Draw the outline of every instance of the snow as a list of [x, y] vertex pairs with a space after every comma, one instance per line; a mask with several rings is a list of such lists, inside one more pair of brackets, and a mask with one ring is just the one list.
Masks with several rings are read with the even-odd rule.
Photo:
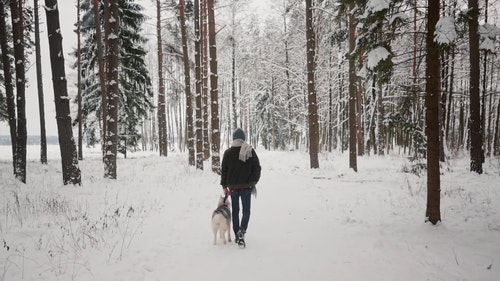
[[49, 7], [44, 5], [43, 7], [44, 7], [46, 11], [50, 12], [51, 11], [55, 11], [57, 8], [57, 4], [57, 3], [53, 5], [55, 6]]
[[391, 0], [368, 0], [367, 4], [366, 5], [366, 13], [375, 13], [383, 11], [389, 9]]
[[367, 53], [367, 69], [371, 70], [375, 69], [380, 62], [388, 58], [390, 55], [389, 51], [386, 48], [379, 46]]
[[481, 38], [480, 50], [486, 50], [491, 52], [495, 52], [496, 48], [495, 43], [496, 38], [500, 35], [500, 29], [495, 25], [494, 25], [486, 23], [484, 24], [479, 26], [479, 31]]
[[451, 17], [441, 17], [437, 23], [436, 22], [436, 27], [434, 39], [438, 44], [452, 44], [457, 38], [457, 33], [455, 27], [455, 20]]
[[473, 280], [490, 281], [497, 280], [500, 273], [500, 203], [500, 161], [487, 158], [484, 175], [469, 173], [467, 156], [442, 164], [441, 193], [441, 211], [443, 222], [436, 226], [424, 222], [426, 199], [426, 178], [401, 172], [410, 165], [405, 156], [395, 155], [358, 157], [358, 174], [348, 168], [348, 153], [320, 153], [320, 169], [309, 169], [309, 155], [302, 152], [272, 152], [257, 148], [263, 169], [257, 198], [252, 198], [252, 213], [247, 236], [247, 248], [241, 251], [234, 243], [213, 245], [210, 223], [211, 215], [222, 192], [218, 176], [211, 172], [210, 163], [205, 161], [205, 171], [199, 171], [187, 165], [188, 154], [171, 152], [168, 157], [159, 157], [157, 152], [128, 153], [128, 159], [118, 158], [118, 180], [103, 179], [102, 153], [97, 149], [84, 149], [84, 161], [79, 161], [83, 186], [63, 186], [58, 146], [49, 146], [49, 165], [39, 164], [39, 147], [28, 146], [28, 184], [22, 185], [14, 179], [9, 146], [0, 146], [0, 233], [3, 245], [0, 249], [0, 280], [197, 280], [208, 281], [236, 277], [240, 281], [253, 280]]
[[119, 38], [116, 34], [112, 32], [112, 33], [109, 34], [108, 37], [109, 40], [118, 39]]

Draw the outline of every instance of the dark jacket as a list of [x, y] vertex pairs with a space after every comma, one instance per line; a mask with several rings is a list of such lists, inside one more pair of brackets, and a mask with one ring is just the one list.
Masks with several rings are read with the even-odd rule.
[[221, 180], [220, 184], [224, 187], [233, 188], [253, 187], [260, 179], [261, 168], [258, 157], [254, 149], [252, 149], [252, 157], [248, 158], [245, 162], [239, 160], [239, 154], [241, 147], [229, 147], [224, 153], [221, 168]]

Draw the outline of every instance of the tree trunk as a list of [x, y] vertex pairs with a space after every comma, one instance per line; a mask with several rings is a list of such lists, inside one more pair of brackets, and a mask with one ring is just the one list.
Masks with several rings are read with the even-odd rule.
[[160, 0], [156, 0], [157, 16], [156, 29], [157, 27], [157, 45], [158, 67], [158, 91], [159, 89], [158, 98], [158, 110], [157, 114], [158, 120], [159, 147], [160, 156], [167, 156], [168, 154], [167, 124], [166, 117], [166, 107], [165, 86], [163, 74], [163, 45], [162, 38], [161, 15], [161, 7]]
[[355, 2], [352, 0], [349, 3], [349, 24], [348, 22], [349, 28], [349, 104], [348, 108], [349, 114], [349, 167], [353, 169], [357, 173], [357, 161], [356, 148], [357, 144], [356, 133], [356, 114], [355, 110], [356, 106], [356, 75], [354, 51], [356, 42], [355, 33], [356, 26], [355, 25], [355, 18], [353, 14], [355, 7]]
[[[83, 135], [82, 112], [82, 93], [81, 88], [82, 90], [81, 75], [81, 31], [80, 8], [80, 0], [78, 0], [77, 3], [77, 67], [78, 71], [77, 76], [77, 87], [78, 109], [78, 160], [83, 160]], [[96, 25], [96, 30], [98, 27]]]
[[195, 87], [196, 94], [195, 98], [196, 108], [196, 119], [195, 123], [196, 139], [196, 168], [202, 170], [203, 170], [203, 130], [202, 107], [202, 96], [201, 61], [201, 48], [200, 44], [201, 39], [200, 24], [200, 5], [199, 0], [194, 0], [194, 10], [195, 32], [195, 66], [196, 88]]
[[484, 160], [484, 152], [482, 147], [483, 143], [482, 132], [483, 129], [481, 119], [480, 91], [479, 87], [480, 81], [480, 67], [479, 44], [478, 21], [479, 12], [477, 0], [468, 0], [469, 16], [469, 45], [470, 51], [469, 55], [470, 59], [470, 125], [471, 150], [470, 152], [471, 156], [470, 170], [480, 174], [483, 172], [482, 164]]
[[47, 32], [49, 43], [51, 65], [54, 96], [60, 150], [62, 162], [63, 182], [65, 185], [70, 183], [74, 185], [81, 185], [81, 173], [78, 164], [77, 153], [72, 131], [70, 107], [70, 99], [68, 95], [63, 52], [62, 39], [60, 30], [59, 13], [57, 4], [57, 0], [45, 0], [47, 24]]
[[[290, 69], [289, 40], [288, 42], [289, 33], [287, 23], [287, 14], [286, 11], [283, 15], [284, 42], [284, 46], [285, 62], [284, 60], [285, 67], [284, 72], [285, 70], [286, 88], [286, 96], [288, 101], [290, 101], [292, 98], [291, 88]], [[292, 122], [288, 122], [288, 129], [289, 147], [292, 148], [294, 147], [294, 139], [293, 126]], [[287, 116], [288, 120], [292, 120], [292, 103], [288, 102], [287, 109]], [[285, 6], [285, 12], [287, 9]], [[286, 7], [286, 2], [285, 5]]]
[[215, 29], [214, 6], [214, 0], [207, 0], [208, 23], [208, 27], [210, 66], [210, 91], [211, 125], [211, 133], [212, 171], [220, 175], [220, 134], [218, 92], [218, 73], [217, 66], [218, 62], [217, 59], [216, 36]]
[[357, 155], [359, 156], [363, 156], [365, 152], [364, 151], [364, 132], [363, 119], [364, 119], [362, 115], [363, 110], [362, 103], [363, 99], [362, 98], [363, 89], [361, 81], [361, 79], [357, 79], [359, 83], [356, 92], [356, 118], [357, 150]]
[[45, 122], [44, 99], [43, 84], [41, 62], [40, 39], [39, 21], [38, 0], [34, 0], [34, 6], [35, 28], [35, 48], [36, 62], [37, 84], [39, 107], [40, 131], [40, 160], [42, 164], [47, 164], [47, 150], [46, 131]]
[[440, 91], [440, 56], [439, 47], [434, 40], [435, 26], [439, 19], [439, 1], [428, 0], [428, 17], [426, 41], [427, 50], [426, 61], [426, 97], [425, 101], [426, 105], [426, 123], [427, 145], [427, 203], [426, 216], [428, 221], [435, 225], [437, 222], [441, 221], [440, 212], [440, 181], [439, 158], [439, 140], [440, 128], [439, 123]]
[[234, 128], [240, 127], [238, 125], [237, 107], [236, 90], [236, 48], [235, 19], [235, 15], [236, 11], [235, 2], [233, 2], [232, 7], [232, 22], [231, 47], [232, 51], [231, 64], [231, 97], [232, 117], [233, 119], [232, 126]]
[[195, 166], [195, 149], [194, 144], [193, 121], [193, 107], [192, 109], [193, 101], [192, 103], [191, 85], [189, 59], [185, 21], [185, 0], [180, 0], [179, 3], [180, 20], [182, 41], [183, 54], [184, 72], [185, 89], [186, 99], [186, 119], [187, 141], [188, 151], [189, 155], [188, 160], [190, 166]]
[[208, 104], [209, 84], [209, 58], [208, 35], [208, 27], [207, 4], [207, 0], [201, 0], [201, 11], [202, 21], [201, 36], [202, 56], [203, 78], [202, 98], [203, 102], [203, 135], [204, 155], [204, 159], [208, 159], [210, 156], [210, 149], [209, 126], [209, 122], [208, 118], [209, 112]]
[[99, 71], [100, 86], [101, 90], [102, 120], [102, 130], [101, 137], [102, 149], [104, 152], [104, 142], [106, 134], [106, 122], [107, 106], [106, 83], [106, 79], [105, 62], [103, 46], [103, 41], [101, 29], [101, 23], [99, 9], [99, 0], [93, 0], [94, 21], [95, 25], [97, 46], [98, 63]]
[[500, 100], [498, 100], [496, 104], [496, 108], [497, 108], [496, 112], [495, 129], [493, 144], [494, 150], [494, 155], [500, 155]]
[[118, 0], [110, 0], [109, 5], [105, 7], [109, 16], [105, 18], [108, 28], [106, 28], [107, 63], [106, 75], [107, 110], [107, 129], [105, 141], [105, 152], [104, 159], [105, 171], [104, 178], [117, 179], [117, 167], [116, 162], [117, 158], [118, 134], [118, 118], [119, 96], [118, 80], [119, 78], [119, 51], [120, 18]]
[[307, 89], [308, 111], [309, 137], [309, 146], [310, 168], [319, 168], [319, 161], [318, 157], [319, 149], [319, 143], [318, 124], [317, 107], [315, 83], [315, 72], [316, 68], [315, 55], [315, 32], [313, 22], [312, 0], [306, 0], [306, 38], [307, 42], [306, 46], [307, 62]]
[[[10, 132], [12, 151], [13, 167], [13, 171], [16, 176], [17, 151], [16, 148], [16, 139], [17, 131], [15, 101], [14, 91], [12, 81], [12, 77], [9, 58], [9, 48], [6, 40], [1, 40], [0, 43], [2, 54], [2, 63], [3, 67], [6, 98], [8, 118], [8, 121]], [[5, 13], [5, 9], [4, 2], [0, 0], [0, 38], [7, 38], [6, 24]]]
[[385, 115], [383, 101], [383, 89], [381, 85], [378, 85], [377, 96], [377, 100], [376, 98], [377, 104], [377, 129], [378, 127], [377, 136], [376, 146], [377, 148], [377, 154], [380, 155], [384, 155], [384, 152], [386, 148], [385, 146], [386, 136], [385, 128], [383, 120]]
[[24, 21], [22, 15], [22, 1], [12, 0], [10, 4], [13, 33], [14, 49], [15, 66], [16, 78], [16, 87], [17, 97], [16, 96], [17, 107], [16, 157], [15, 170], [16, 178], [20, 180], [21, 182], [26, 183], [26, 154], [27, 136], [25, 102], [25, 85], [26, 81], [25, 76], [25, 63], [23, 27]]

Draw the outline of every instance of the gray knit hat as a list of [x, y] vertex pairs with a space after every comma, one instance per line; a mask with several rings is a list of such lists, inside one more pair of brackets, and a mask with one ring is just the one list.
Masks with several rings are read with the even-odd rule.
[[233, 140], [240, 139], [245, 140], [245, 135], [244, 131], [240, 128], [237, 128], [233, 133]]

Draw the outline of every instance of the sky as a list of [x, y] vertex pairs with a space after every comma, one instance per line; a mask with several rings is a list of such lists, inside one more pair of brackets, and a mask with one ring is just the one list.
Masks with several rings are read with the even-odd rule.
[[[71, 68], [75, 60], [71, 54], [76, 49], [77, 43], [76, 29], [74, 20], [76, 17], [76, 1], [58, 1], [60, 15], [61, 31], [63, 35], [63, 51], [65, 58], [67, 81], [68, 79], [68, 92], [71, 97], [76, 96], [76, 71]], [[48, 40], [46, 30], [45, 11], [39, 8], [40, 14], [41, 46], [42, 66], [43, 76], [46, 131], [47, 136], [57, 135], [57, 128], [55, 120], [55, 109], [51, 78], [50, 63], [48, 47]], [[34, 57], [30, 59], [32, 63], [27, 70], [27, 77], [29, 81], [26, 91], [26, 103], [27, 129], [28, 135], [40, 135], [38, 100], [35, 60]], [[262, 11], [269, 11], [270, 2], [266, 0], [249, 0], [251, 3], [251, 9], [256, 9]], [[150, 15], [155, 16], [155, 2], [151, 0], [138, 0], [137, 2], [142, 4]], [[9, 128], [7, 122], [0, 122], [0, 135], [9, 135]], [[76, 115], [76, 105], [72, 104], [71, 112], [73, 119]]]

